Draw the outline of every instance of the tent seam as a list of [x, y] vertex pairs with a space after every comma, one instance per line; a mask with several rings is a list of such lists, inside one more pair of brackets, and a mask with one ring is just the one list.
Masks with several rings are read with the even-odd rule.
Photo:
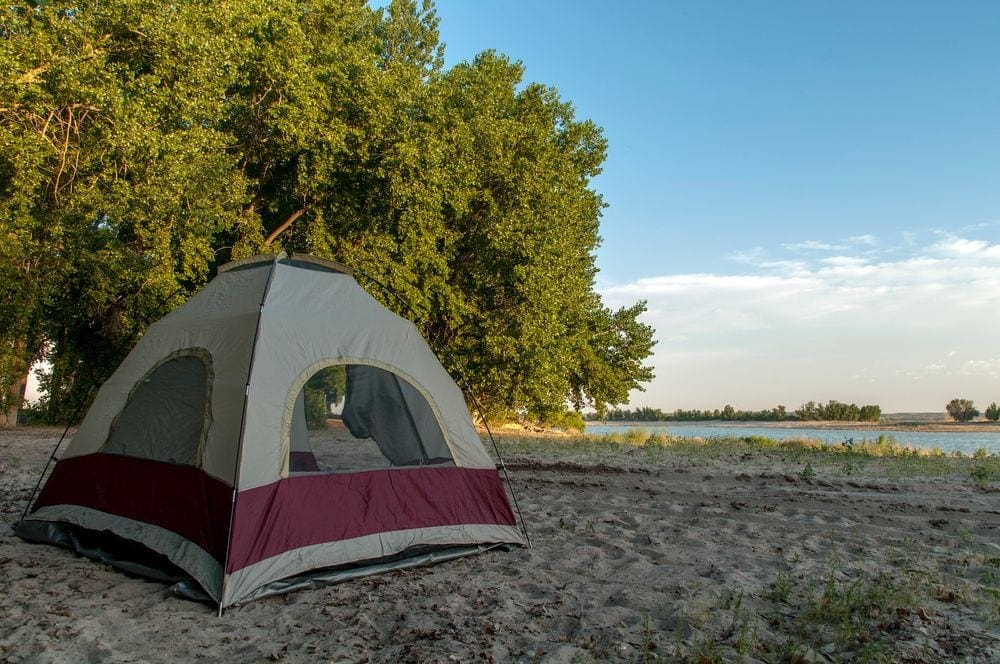
[[243, 404], [239, 434], [237, 441], [237, 456], [233, 480], [233, 489], [225, 553], [222, 568], [222, 581], [219, 596], [218, 616], [222, 615], [226, 598], [227, 572], [233, 536], [233, 527], [241, 470], [248, 400], [263, 312], [278, 263], [286, 254], [282, 252], [273, 257], [267, 280], [263, 289], [259, 307], [254, 335], [250, 348], [250, 355], [247, 373], [246, 385], [243, 398]]

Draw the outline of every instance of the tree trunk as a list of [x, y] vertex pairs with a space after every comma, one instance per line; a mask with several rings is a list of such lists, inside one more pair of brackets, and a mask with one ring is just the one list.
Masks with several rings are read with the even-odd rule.
[[8, 394], [9, 402], [9, 406], [6, 413], [6, 427], [13, 427], [17, 425], [17, 420], [19, 411], [23, 402], [25, 392], [27, 383], [27, 373], [24, 377], [15, 382], [10, 386]]

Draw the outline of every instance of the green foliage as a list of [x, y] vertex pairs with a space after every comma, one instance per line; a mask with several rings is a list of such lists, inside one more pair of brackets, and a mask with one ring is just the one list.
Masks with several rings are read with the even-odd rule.
[[836, 635], [837, 640], [849, 643], [863, 637], [863, 642], [870, 641], [867, 637], [874, 632], [878, 619], [890, 616], [900, 607], [908, 607], [915, 604], [916, 600], [911, 590], [883, 573], [874, 578], [862, 578], [852, 581], [841, 580], [842, 573], [837, 568], [831, 568], [820, 593], [807, 604], [799, 619], [814, 629], [832, 629]]
[[1000, 419], [1000, 407], [996, 402], [992, 402], [985, 410], [983, 414], [987, 420], [991, 421], [996, 422]]
[[333, 365], [320, 370], [307, 381], [306, 386], [322, 392], [328, 406], [341, 402], [346, 394], [346, 365]]
[[950, 401], [946, 406], [946, 411], [950, 417], [959, 422], [965, 422], [970, 421], [980, 414], [974, 406], [973, 400], [957, 398]]
[[602, 418], [596, 413], [588, 413], [586, 419], [596, 420], [601, 419], [612, 421], [701, 421], [719, 420], [742, 421], [783, 421], [789, 419], [785, 406], [779, 405], [772, 409], [757, 411], [749, 411], [737, 410], [727, 404], [723, 409], [707, 410], [691, 410], [677, 409], [671, 412], [665, 412], [658, 408], [642, 407], [634, 409], [609, 409]]
[[559, 415], [550, 419], [547, 423], [551, 426], [557, 427], [566, 430], [575, 430], [582, 433], [585, 429], [586, 425], [582, 415], [579, 411], [567, 411]]
[[304, 396], [307, 427], [312, 430], [324, 428], [327, 417], [327, 404], [325, 395], [323, 390], [308, 386], [304, 386], [305, 398]]
[[53, 364], [43, 384], [51, 419], [63, 419], [118, 362], [140, 330], [204, 284], [217, 264], [264, 250], [306, 251], [357, 267], [360, 282], [385, 304], [413, 320], [452, 372], [467, 376], [469, 388], [489, 412], [519, 412], [545, 419], [564, 413], [567, 401], [603, 412], [653, 377], [645, 362], [654, 343], [641, 303], [612, 312], [593, 291], [601, 198], [589, 185], [605, 158], [606, 142], [599, 127], [580, 119], [554, 88], [522, 81], [524, 67], [490, 51], [445, 71], [433, 5], [396, 0], [379, 10], [360, 0], [222, 0], [217, 2], [126, 0], [114, 3], [49, 2], [34, 9], [13, 4], [0, 11], [0, 316], [0, 389], [9, 386], [43, 355]]
[[879, 422], [881, 419], [881, 408], [877, 405], [865, 405], [860, 408], [859, 420], [865, 422]]
[[993, 482], [1000, 482], [1000, 456], [993, 454], [989, 454], [985, 448], [981, 448], [972, 455], [973, 465], [969, 471], [971, 476], [975, 482], [981, 485], [986, 485]]
[[779, 571], [774, 582], [763, 594], [764, 599], [780, 604], [788, 604], [791, 597], [793, 586], [791, 576], [786, 571]]
[[861, 421], [878, 422], [881, 416], [881, 408], [876, 405], [866, 405], [860, 407], [853, 403], [849, 404], [842, 403], [835, 400], [831, 400], [824, 404], [817, 404], [812, 401], [807, 402], [794, 412], [795, 418], [802, 421]]
[[211, 121], [224, 110], [228, 82], [219, 63], [230, 58], [232, 48], [217, 23], [226, 19], [188, 4], [170, 5], [135, 1], [116, 3], [47, 3], [36, 10], [6, 5], [0, 15], [0, 221], [1, 308], [4, 321], [0, 380], [9, 381], [8, 371], [24, 371], [31, 362], [46, 354], [53, 367], [43, 384], [58, 420], [68, 415], [117, 361], [132, 331], [162, 312], [161, 302], [176, 306], [183, 299], [170, 294], [202, 283], [214, 258], [213, 236], [239, 224], [246, 184], [227, 148], [232, 139]]
[[304, 387], [305, 393], [305, 407], [307, 424], [310, 429], [324, 428], [331, 406], [342, 401], [346, 393], [346, 370], [344, 365], [334, 365], [320, 370], [309, 379]]
[[872, 562], [865, 559], [863, 567], [856, 564], [845, 565], [834, 552], [829, 570], [822, 580], [803, 573], [794, 584], [789, 574], [779, 573], [776, 582], [762, 594], [762, 599], [775, 605], [761, 612], [771, 627], [771, 634], [783, 636], [766, 640], [759, 645], [765, 661], [786, 661], [793, 662], [829, 659], [838, 654], [849, 654], [850, 661], [893, 662], [893, 634], [905, 628], [909, 616], [925, 621], [928, 617], [924, 607], [933, 600], [934, 582], [944, 579], [935, 570], [907, 565], [902, 574], [879, 571], [874, 573], [865, 568]]
[[655, 651], [657, 647], [654, 632], [651, 625], [648, 613], [644, 613], [642, 623], [642, 645], [640, 655], [640, 662], [657, 662], [659, 658]]

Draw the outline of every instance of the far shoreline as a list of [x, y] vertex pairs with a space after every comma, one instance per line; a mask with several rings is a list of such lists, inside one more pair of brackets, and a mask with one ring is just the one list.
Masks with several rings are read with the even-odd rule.
[[586, 426], [601, 425], [630, 426], [638, 427], [654, 425], [659, 426], [710, 426], [722, 428], [738, 428], [752, 426], [763, 428], [796, 429], [839, 429], [865, 431], [913, 431], [936, 432], [1000, 432], [1000, 423], [987, 421], [967, 422], [885, 422], [827, 421], [787, 421], [737, 420], [692, 420], [612, 421], [588, 421]]

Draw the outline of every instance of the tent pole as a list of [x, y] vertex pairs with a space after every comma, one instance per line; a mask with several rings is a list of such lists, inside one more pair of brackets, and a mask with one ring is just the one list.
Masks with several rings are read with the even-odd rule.
[[222, 584], [220, 590], [218, 609], [218, 617], [222, 617], [224, 609], [223, 604], [225, 595], [228, 564], [231, 550], [235, 510], [243, 452], [243, 438], [246, 426], [248, 398], [251, 379], [264, 306], [271, 286], [277, 262], [286, 257], [285, 252], [279, 252], [273, 259], [260, 301], [254, 336], [252, 341], [244, 393], [244, 399], [239, 434], [237, 441], [237, 456], [233, 482], [229, 522], [222, 568]]
[[25, 505], [20, 521], [24, 521], [28, 514], [45, 476], [50, 466], [55, 459], [57, 453], [67, 435], [72, 423], [80, 413], [78, 408], [78, 410], [64, 429], [57, 443], [50, 454], [44, 467]]
[[514, 504], [528, 548], [532, 548], [531, 542], [523, 515], [520, 509], [513, 483], [512, 483], [504, 461], [499, 450], [498, 445], [489, 426], [487, 419], [468, 381], [464, 375], [460, 370], [456, 370], [461, 378], [478, 412], [490, 439], [496, 454], [499, 461], [499, 467], [502, 471], [506, 482], [510, 490]]

